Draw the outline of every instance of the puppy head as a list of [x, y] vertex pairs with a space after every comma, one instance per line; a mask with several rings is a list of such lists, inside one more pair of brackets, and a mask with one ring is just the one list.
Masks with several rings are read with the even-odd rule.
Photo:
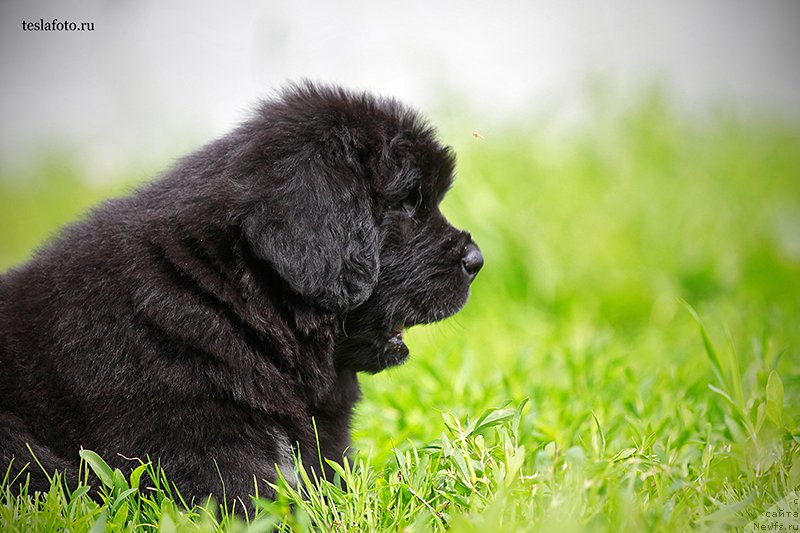
[[434, 131], [409, 109], [395, 101], [307, 84], [289, 88], [280, 99], [264, 104], [257, 118], [237, 131], [236, 146], [242, 145], [236, 167], [247, 169], [242, 222], [245, 237], [255, 255], [270, 264], [289, 286], [308, 302], [344, 316], [344, 333], [337, 343], [335, 358], [338, 367], [375, 372], [403, 361], [409, 353], [401, 338], [404, 327], [440, 320], [457, 312], [467, 300], [470, 285], [484, 260], [468, 234], [451, 226], [439, 210], [439, 204], [452, 182], [455, 162], [451, 150], [438, 142]]
[[433, 130], [407, 109], [402, 108], [403, 118], [398, 129], [388, 130], [382, 141], [379, 160], [373, 174], [381, 207], [378, 222], [380, 275], [369, 299], [346, 314], [344, 335], [337, 341], [335, 360], [338, 367], [373, 372], [401, 363], [407, 358], [409, 351], [403, 340], [403, 329], [414, 325], [434, 322], [455, 314], [467, 301], [470, 285], [483, 264], [483, 257], [468, 233], [454, 228], [440, 211], [439, 205], [453, 181], [455, 159], [451, 149], [439, 143]]

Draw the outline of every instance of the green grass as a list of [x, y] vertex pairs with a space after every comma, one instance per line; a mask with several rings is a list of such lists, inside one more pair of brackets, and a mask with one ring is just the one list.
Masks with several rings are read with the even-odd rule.
[[[187, 510], [163, 480], [161, 491], [139, 494], [130, 473], [104, 473], [106, 504], [96, 505], [81, 488], [54, 486], [48, 495], [14, 497], [0, 487], [0, 530], [201, 531], [333, 530], [494, 531], [667, 531], [740, 529], [800, 486], [800, 128], [770, 121], [742, 120], [723, 113], [691, 120], [671, 107], [667, 99], [653, 93], [626, 108], [596, 101], [590, 122], [566, 132], [544, 122], [485, 131], [481, 140], [455, 120], [442, 132], [459, 153], [459, 178], [442, 208], [455, 224], [469, 228], [487, 258], [466, 310], [452, 320], [408, 332], [412, 358], [405, 366], [361, 379], [365, 393], [353, 427], [355, 458], [340, 471], [349, 486], [305, 478], [297, 491], [279, 482], [277, 501], [260, 503], [257, 517], [235, 518], [226, 506], [211, 502]], [[22, 260], [46, 234], [110, 191], [91, 188], [80, 181], [80, 166], [64, 157], [30, 172], [0, 175], [0, 269]], [[154, 466], [141, 467], [162, 480]], [[101, 461], [88, 466], [103, 471]]]

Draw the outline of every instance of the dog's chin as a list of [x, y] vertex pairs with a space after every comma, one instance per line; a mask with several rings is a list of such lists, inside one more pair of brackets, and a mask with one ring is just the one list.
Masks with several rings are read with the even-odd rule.
[[395, 325], [388, 332], [382, 352], [379, 352], [376, 363], [374, 368], [367, 369], [368, 372], [375, 373], [387, 368], [399, 365], [405, 362], [408, 358], [410, 353], [409, 349], [404, 340], [404, 334], [406, 329], [414, 325], [419, 325], [435, 323], [445, 319], [457, 313], [463, 306], [466, 302], [469, 293], [467, 292], [462, 300], [451, 308], [447, 308], [434, 311], [416, 319], [407, 321], [407, 325]]
[[410, 351], [404, 341], [403, 336], [405, 328], [401, 326], [393, 327], [383, 348], [383, 352], [379, 359], [375, 372], [404, 363], [408, 359]]
[[[343, 335], [337, 339], [334, 351], [334, 358], [337, 368], [352, 370], [374, 374], [403, 363], [409, 358], [410, 352], [404, 338], [405, 333], [410, 327], [438, 322], [457, 313], [467, 301], [469, 289], [448, 304], [432, 309], [414, 309], [409, 305], [404, 306], [406, 311], [391, 313], [396, 319], [387, 319], [379, 302], [372, 301], [361, 307], [347, 317]], [[405, 316], [398, 322], [397, 315]]]

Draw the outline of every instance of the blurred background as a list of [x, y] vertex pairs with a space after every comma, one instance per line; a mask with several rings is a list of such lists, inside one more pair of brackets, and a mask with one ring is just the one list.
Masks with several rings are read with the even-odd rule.
[[[553, 0], [480, 2], [441, 1], [369, 2], [350, 0], [335, 2], [249, 1], [82, 1], [4, 0], [0, 6], [0, 74], [2, 78], [0, 156], [5, 165], [27, 160], [34, 150], [60, 145], [76, 152], [98, 180], [123, 163], [161, 163], [183, 149], [226, 131], [245, 114], [250, 105], [287, 81], [305, 77], [393, 94], [421, 108], [436, 121], [457, 114], [466, 126], [485, 131], [509, 119], [537, 117], [569, 124], [586, 117], [586, 84], [602, 82], [623, 99], [650, 83], [664, 86], [679, 106], [700, 113], [722, 105], [748, 114], [767, 113], [800, 118], [800, 31], [800, 5], [792, 0], [757, 2], [720, 0], [663, 2], [611, 0], [578, 4]], [[95, 31], [73, 32], [23, 31], [22, 21], [93, 22]]]

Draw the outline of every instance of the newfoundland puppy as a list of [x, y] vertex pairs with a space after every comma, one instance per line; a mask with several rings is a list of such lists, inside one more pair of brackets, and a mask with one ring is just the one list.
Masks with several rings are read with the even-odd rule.
[[323, 458], [340, 461], [349, 445], [349, 425], [354, 404], [359, 398], [358, 372], [374, 373], [403, 362], [409, 354], [402, 335], [409, 326], [437, 321], [454, 314], [466, 303], [470, 285], [484, 262], [470, 235], [451, 226], [437, 207], [453, 181], [454, 155], [418, 115], [395, 100], [306, 83], [287, 87], [277, 98], [261, 103], [251, 118], [227, 135], [181, 160], [171, 171], [127, 197], [107, 201], [64, 230], [28, 262], [0, 276], [0, 477], [9, 470], [16, 484], [30, 476], [30, 490], [48, 490], [47, 472], [64, 471], [68, 482], [76, 483], [80, 448], [95, 450], [114, 467], [129, 468], [131, 457], [156, 460], [186, 499], [213, 495], [246, 500], [258, 485], [260, 494], [270, 496], [277, 468], [292, 482], [293, 455], [301, 455], [309, 469]]

